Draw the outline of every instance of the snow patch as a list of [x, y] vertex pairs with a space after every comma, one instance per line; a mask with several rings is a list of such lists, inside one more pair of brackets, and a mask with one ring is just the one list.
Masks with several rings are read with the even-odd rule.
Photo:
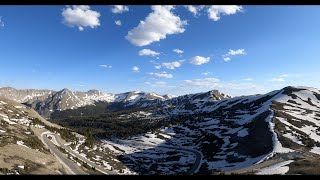
[[1, 101], [0, 100], [0, 104], [5, 105], [8, 103]]
[[244, 137], [248, 135], [249, 134], [247, 130], [249, 129], [247, 128], [243, 128], [245, 129], [240, 130], [237, 135], [239, 137]]
[[282, 175], [288, 172], [290, 167], [286, 166], [293, 162], [293, 160], [287, 160], [289, 161], [285, 161], [268, 167], [262, 169], [257, 173], [255, 174], [260, 175], [265, 175], [280, 174]]
[[287, 133], [282, 135], [287, 138], [300, 145], [305, 145], [301, 142], [303, 141], [301, 141], [295, 136], [290, 133]]
[[309, 151], [316, 154], [319, 154], [320, 156], [320, 147], [314, 147]]

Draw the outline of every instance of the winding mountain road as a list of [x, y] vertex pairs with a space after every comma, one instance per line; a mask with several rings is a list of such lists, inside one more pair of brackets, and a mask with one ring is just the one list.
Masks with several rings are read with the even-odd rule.
[[[117, 172], [104, 169], [104, 168], [87, 159], [79, 154], [73, 151], [70, 147], [66, 146], [65, 146], [60, 137], [56, 134], [50, 132], [46, 132], [41, 134], [41, 138], [44, 143], [50, 150], [59, 160], [72, 174], [87, 174], [76, 164], [72, 161], [67, 158], [66, 155], [61, 152], [56, 148], [54, 144], [56, 144], [68, 152], [68, 153], [82, 161], [87, 163], [89, 166], [94, 167], [98, 171], [104, 174], [110, 175], [114, 175], [118, 174]], [[192, 167], [186, 174], [190, 175], [196, 173], [199, 169], [201, 165], [201, 161], [203, 156], [202, 153], [196, 150], [186, 148], [182, 147], [169, 146], [165, 145], [155, 145], [136, 142], [131, 142], [129, 143], [140, 145], [152, 147], [171, 149], [192, 153], [195, 155], [196, 159], [193, 166]], [[49, 140], [47, 135], [49, 135], [53, 137], [55, 141], [54, 142], [54, 143], [50, 140]]]
[[186, 174], [189, 175], [193, 174], [199, 170], [201, 163], [202, 158], [202, 154], [199, 151], [191, 149], [184, 148], [180, 147], [168, 146], [159, 145], [161, 146], [156, 146], [159, 147], [164, 148], [173, 149], [181, 151], [191, 152], [191, 153], [195, 154], [196, 158], [196, 159], [193, 166]]
[[[56, 156], [56, 157], [69, 172], [70, 173], [75, 175], [84, 174], [88, 174], [86, 173], [72, 161], [68, 159], [66, 155], [59, 151], [52, 142], [48, 139], [47, 134], [50, 134], [48, 133], [42, 133], [41, 136], [41, 138], [43, 142], [49, 149], [54, 156]], [[51, 133], [50, 135], [52, 135]]]
[[47, 133], [42, 133], [41, 137], [43, 141], [54, 155], [61, 161], [63, 162], [61, 163], [74, 174], [88, 174], [83, 171], [73, 162], [65, 157], [65, 155], [58, 150], [48, 138], [47, 135], [49, 135], [53, 136], [60, 147], [64, 149], [70, 154], [75, 157], [76, 157], [80, 160], [87, 163], [89, 166], [94, 167], [96, 168], [94, 169], [104, 174], [110, 175], [114, 175], [119, 173], [113, 171], [107, 170], [91, 161], [87, 159], [79, 154], [72, 151], [70, 147], [65, 146], [58, 135], [50, 132], [45, 132]]

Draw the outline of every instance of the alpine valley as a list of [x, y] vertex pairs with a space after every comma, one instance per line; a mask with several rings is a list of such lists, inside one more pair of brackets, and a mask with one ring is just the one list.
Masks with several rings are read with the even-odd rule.
[[297, 87], [289, 86], [266, 94], [232, 97], [215, 90], [207, 92], [180, 96], [165, 95], [136, 91], [114, 94], [93, 90], [85, 92], [73, 91], [66, 89], [59, 91], [30, 89], [20, 90], [9, 87], [0, 88], [0, 174], [136, 174], [149, 175], [158, 174], [162, 175], [175, 174], [319, 174], [320, 162], [320, 90], [309, 87]]

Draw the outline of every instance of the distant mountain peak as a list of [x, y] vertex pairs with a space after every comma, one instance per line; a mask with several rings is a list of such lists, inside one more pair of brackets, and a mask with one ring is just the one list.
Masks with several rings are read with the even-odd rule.
[[8, 86], [4, 87], [1, 87], [1, 89], [15, 89], [15, 88]]
[[100, 91], [95, 89], [90, 89], [92, 90], [87, 91], [87, 93], [98, 94], [100, 93]]
[[61, 90], [61, 92], [72, 91], [68, 89], [69, 88], [65, 88]]
[[163, 97], [166, 99], [169, 99], [174, 98], [179, 96], [169, 94], [165, 94]]
[[210, 94], [215, 97], [221, 97], [221, 95], [224, 99], [227, 98], [231, 98], [232, 96], [219, 92], [221, 91], [216, 90], [212, 90], [208, 92], [210, 93]]
[[135, 90], [131, 91], [129, 91], [125, 93], [134, 94], [144, 94], [146, 92]]

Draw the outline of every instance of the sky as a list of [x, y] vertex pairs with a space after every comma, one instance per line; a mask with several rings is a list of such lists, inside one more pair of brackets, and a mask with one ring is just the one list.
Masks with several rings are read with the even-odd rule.
[[266, 93], [289, 85], [298, 86], [307, 86], [320, 88], [320, 70], [320, 6], [221, 6], [217, 5], [197, 6], [142, 6], [138, 5], [130, 6], [123, 5], [115, 6], [107, 5], [101, 6], [93, 5], [85, 6], [0, 6], [0, 87], [10, 86], [20, 89], [26, 88], [59, 90], [65, 88], [80, 91], [87, 91], [91, 89], [96, 89], [110, 93], [118, 93], [136, 90], [161, 94], [181, 95], [191, 93], [204, 92], [215, 89], [227, 94], [234, 96]]

